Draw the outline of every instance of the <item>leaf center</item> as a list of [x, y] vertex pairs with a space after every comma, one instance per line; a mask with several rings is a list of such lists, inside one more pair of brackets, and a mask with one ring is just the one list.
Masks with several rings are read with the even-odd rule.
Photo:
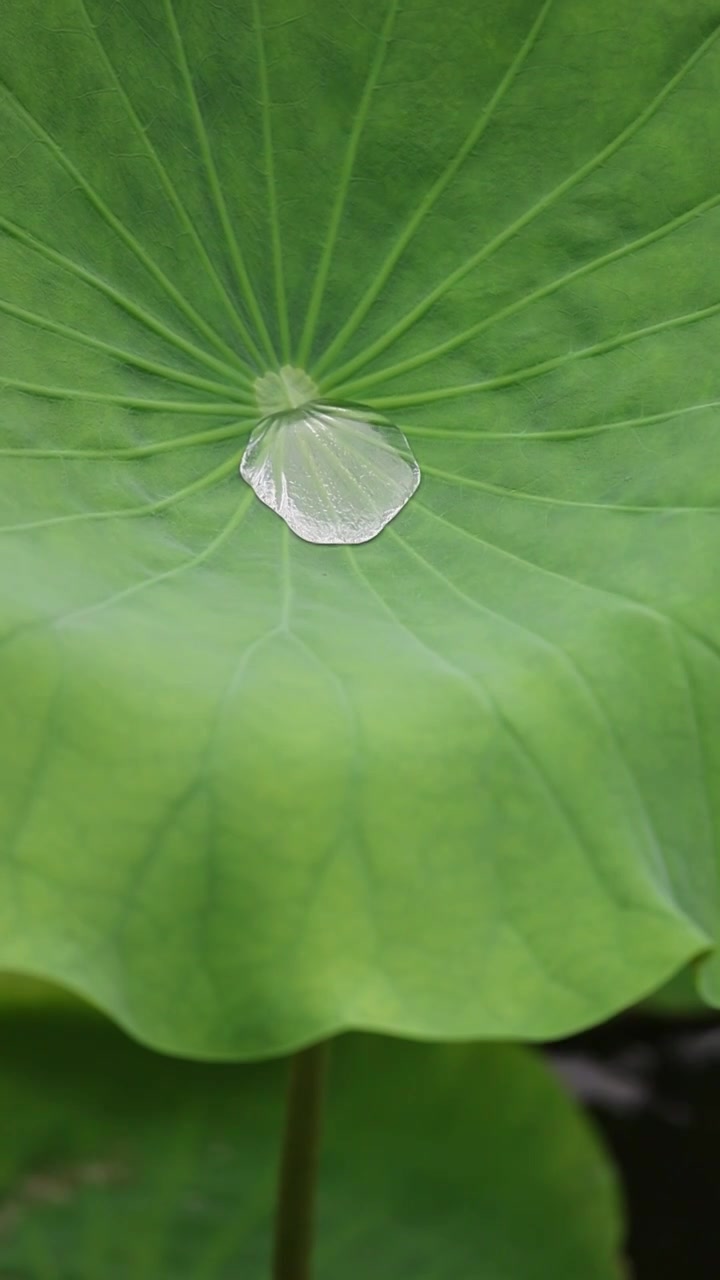
[[285, 365], [277, 372], [269, 372], [255, 380], [254, 387], [258, 408], [262, 417], [268, 416], [298, 408], [318, 398], [318, 388], [304, 370]]

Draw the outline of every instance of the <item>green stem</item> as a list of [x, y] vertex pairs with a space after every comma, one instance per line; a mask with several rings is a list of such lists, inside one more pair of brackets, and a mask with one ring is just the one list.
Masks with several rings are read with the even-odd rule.
[[324, 1091], [329, 1045], [324, 1042], [296, 1052], [291, 1061], [286, 1104], [285, 1124], [276, 1209], [273, 1267], [273, 1280], [310, 1280], [311, 1273], [314, 1227], [314, 1208], [322, 1123]]

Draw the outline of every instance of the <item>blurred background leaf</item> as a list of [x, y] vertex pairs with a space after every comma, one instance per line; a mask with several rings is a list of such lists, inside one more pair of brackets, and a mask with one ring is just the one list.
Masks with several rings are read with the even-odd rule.
[[[73, 1001], [4, 981], [0, 1009], [0, 1280], [266, 1280], [275, 1166], [282, 1116], [285, 1064], [211, 1065], [168, 1059], [138, 1046], [100, 1016]], [[319, 1210], [318, 1280], [401, 1280], [616, 1280], [620, 1275], [620, 1211], [612, 1171], [587, 1123], [534, 1052], [509, 1046], [433, 1047], [366, 1037], [345, 1037], [334, 1048]]]

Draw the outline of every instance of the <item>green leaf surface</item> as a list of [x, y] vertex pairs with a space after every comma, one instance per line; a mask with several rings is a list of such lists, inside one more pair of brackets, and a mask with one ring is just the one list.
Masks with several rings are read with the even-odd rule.
[[[363, 1027], [434, 1037], [549, 1036], [579, 1028], [644, 995], [691, 957], [710, 951], [717, 931], [720, 740], [719, 288], [720, 132], [709, 125], [720, 93], [719, 0], [458, 0], [448, 9], [425, 0], [231, 0], [204, 6], [189, 0], [4, 0], [0, 17], [1, 756], [0, 965], [66, 982], [151, 1043], [202, 1057], [271, 1054], [338, 1028]], [[253, 497], [236, 472], [253, 421], [253, 379], [288, 362], [307, 370], [330, 402], [369, 404], [405, 431], [424, 474], [419, 491], [387, 531], [361, 548], [305, 546]], [[712, 961], [703, 978], [706, 998], [720, 1000], [720, 979]]]
[[[107, 1023], [74, 1008], [24, 1007], [15, 1002], [0, 1012], [0, 1107], [4, 1118], [0, 1162], [0, 1277], [12, 1280], [263, 1280], [269, 1273], [270, 1224], [285, 1082], [284, 1065], [198, 1065], [160, 1058], [132, 1043]], [[506, 1046], [434, 1048], [351, 1036], [334, 1046], [318, 1211], [317, 1280], [377, 1278], [382, 1280], [545, 1280], [582, 1276], [584, 1280], [619, 1280], [620, 1216], [612, 1173], [584, 1119], [532, 1052]]]

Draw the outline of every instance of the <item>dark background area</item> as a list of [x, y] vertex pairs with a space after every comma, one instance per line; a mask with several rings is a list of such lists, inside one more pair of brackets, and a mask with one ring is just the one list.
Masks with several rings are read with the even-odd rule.
[[635, 1013], [619, 1017], [593, 1030], [548, 1047], [548, 1053], [563, 1078], [589, 1108], [616, 1162], [625, 1193], [628, 1222], [627, 1251], [633, 1280], [717, 1280], [720, 1275], [720, 1024], [717, 1017], [650, 1016]]

